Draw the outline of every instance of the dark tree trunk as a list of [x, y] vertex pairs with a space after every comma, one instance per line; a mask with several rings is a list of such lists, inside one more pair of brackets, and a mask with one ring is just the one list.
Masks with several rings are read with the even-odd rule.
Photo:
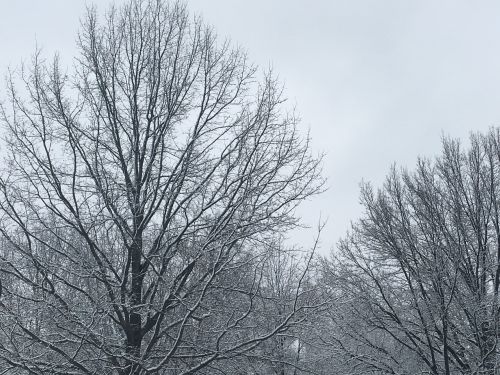
[[142, 240], [139, 236], [133, 243], [130, 249], [131, 265], [131, 283], [130, 300], [131, 304], [130, 309], [129, 320], [127, 330], [127, 347], [128, 361], [126, 375], [137, 375], [141, 373], [141, 369], [138, 363], [141, 355], [142, 333], [142, 319], [140, 310], [140, 306], [142, 302], [142, 291], [143, 277], [141, 269], [141, 258]]

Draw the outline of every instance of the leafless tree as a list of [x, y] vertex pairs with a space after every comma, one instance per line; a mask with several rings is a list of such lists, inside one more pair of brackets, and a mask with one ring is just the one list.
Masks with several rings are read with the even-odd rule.
[[322, 189], [318, 158], [311, 157], [308, 141], [297, 132], [297, 118], [285, 108], [281, 87], [270, 73], [261, 79], [242, 51], [216, 38], [215, 33], [196, 18], [191, 18], [182, 4], [151, 0], [133, 0], [123, 7], [110, 9], [104, 18], [89, 9], [78, 37], [79, 54], [71, 71], [66, 72], [56, 58], [48, 64], [37, 51], [30, 65], [9, 76], [8, 98], [1, 107], [1, 120], [7, 135], [8, 155], [0, 180], [0, 277], [3, 286], [0, 301], [0, 367], [10, 374], [189, 374], [202, 369], [217, 360], [228, 359], [250, 351], [273, 336], [285, 331], [308, 305], [293, 303], [272, 326], [253, 327], [250, 318], [259, 298], [267, 298], [260, 287], [262, 265], [266, 261], [268, 244], [299, 223], [293, 211], [301, 201]]
[[272, 330], [286, 318], [290, 311], [297, 311], [294, 317], [286, 327], [254, 350], [244, 353], [226, 361], [220, 361], [207, 368], [204, 373], [209, 374], [251, 374], [284, 375], [317, 374], [312, 363], [309, 363], [309, 354], [305, 349], [304, 332], [312, 322], [316, 321], [318, 315], [327, 305], [325, 300], [318, 291], [319, 285], [311, 280], [315, 274], [313, 262], [314, 250], [319, 242], [316, 241], [312, 251], [305, 251], [295, 248], [289, 249], [282, 240], [278, 239], [268, 244], [267, 256], [259, 269], [259, 290], [254, 302], [255, 306], [248, 321], [255, 327], [259, 327], [264, 332]]
[[362, 200], [366, 214], [353, 228], [351, 234], [341, 242], [336, 260], [328, 266], [329, 284], [343, 303], [337, 305], [337, 311], [332, 311], [334, 347], [339, 348], [359, 367], [390, 374], [413, 374], [417, 372], [436, 374], [496, 374], [500, 368], [498, 360], [500, 261], [500, 130], [492, 129], [487, 135], [471, 135], [470, 150], [463, 150], [458, 141], [447, 139], [443, 140], [443, 154], [434, 161], [420, 160], [414, 172], [393, 170], [380, 190], [375, 192], [368, 184], [363, 187]]
[[[255, 373], [274, 375], [292, 375], [316, 373], [313, 364], [309, 362], [309, 356], [305, 332], [327, 306], [326, 299], [321, 295], [318, 283], [314, 280], [316, 272], [313, 263], [314, 252], [306, 253], [297, 249], [288, 249], [283, 245], [284, 241], [278, 241], [270, 246], [269, 255], [265, 263], [262, 282], [262, 292], [268, 297], [263, 300], [256, 317], [259, 325], [269, 329], [285, 318], [288, 311], [293, 311], [297, 309], [297, 304], [308, 306], [307, 310], [301, 309], [293, 323], [262, 345], [257, 352], [251, 353], [250, 362], [259, 365], [261, 370]], [[318, 236], [313, 249], [318, 245]], [[321, 227], [317, 231], [321, 233]]]

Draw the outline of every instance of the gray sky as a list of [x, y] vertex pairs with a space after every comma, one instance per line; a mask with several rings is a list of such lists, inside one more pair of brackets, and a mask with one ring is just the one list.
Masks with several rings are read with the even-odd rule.
[[[323, 0], [319, 1], [279, 0], [187, 0], [188, 8], [203, 15], [206, 22], [213, 25], [221, 37], [227, 37], [247, 50], [251, 60], [262, 67], [272, 66], [286, 86], [286, 94], [301, 116], [303, 129], [310, 132], [315, 152], [326, 152], [324, 170], [330, 189], [320, 197], [306, 204], [301, 211], [307, 222], [314, 225], [320, 214], [329, 220], [322, 242], [325, 253], [361, 214], [359, 203], [359, 182], [364, 179], [380, 186], [392, 163], [412, 168], [418, 155], [433, 157], [440, 152], [440, 139], [443, 134], [467, 140], [469, 131], [485, 131], [491, 126], [500, 126], [500, 2], [484, 0], [480, 2], [456, 0]], [[27, 61], [37, 42], [48, 55], [57, 50], [67, 59], [75, 53], [74, 40], [85, 5], [78, 0], [0, 0], [0, 68], [3, 73], [9, 63], [14, 67], [23, 59]], [[313, 233], [307, 231], [296, 235], [298, 241], [304, 244], [310, 243]], [[104, 9], [107, 0], [97, 2]]]

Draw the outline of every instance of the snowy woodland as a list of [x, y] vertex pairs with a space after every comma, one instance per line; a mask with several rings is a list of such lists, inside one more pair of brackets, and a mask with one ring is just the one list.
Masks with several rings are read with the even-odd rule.
[[[0, 166], [0, 375], [83, 374], [121, 375], [172, 374], [338, 375], [427, 374], [494, 375], [500, 373], [499, 325], [500, 321], [500, 129], [492, 128], [488, 133], [471, 133], [469, 144], [444, 136], [440, 156], [421, 159], [412, 168], [393, 167], [381, 187], [363, 183], [360, 194], [363, 212], [341, 240], [321, 237], [324, 224], [318, 217], [315, 240], [307, 247], [290, 244], [289, 233], [303, 224], [297, 209], [327, 188], [321, 155], [316, 155], [276, 73], [253, 65], [244, 50], [218, 37], [212, 28], [190, 13], [185, 3], [159, 0], [133, 0], [102, 13], [89, 6], [77, 37], [78, 51], [71, 68], [38, 50], [21, 68], [9, 71], [0, 106], [0, 123], [5, 145]], [[319, 243], [333, 245], [330, 255], [318, 253]]]

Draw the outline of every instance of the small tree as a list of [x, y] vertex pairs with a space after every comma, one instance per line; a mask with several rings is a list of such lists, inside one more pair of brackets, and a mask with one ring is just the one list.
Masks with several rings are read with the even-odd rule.
[[259, 295], [259, 267], [266, 257], [266, 245], [298, 223], [293, 214], [296, 205], [322, 188], [317, 159], [311, 157], [308, 142], [298, 135], [296, 116], [284, 112], [282, 90], [270, 74], [257, 84], [256, 69], [248, 64], [245, 54], [216, 39], [214, 32], [196, 19], [192, 20], [181, 3], [169, 4], [159, 0], [133, 0], [121, 8], [112, 8], [101, 22], [94, 9], [88, 12], [78, 38], [79, 53], [73, 73], [64, 73], [56, 57], [49, 65], [36, 53], [31, 64], [9, 80], [9, 101], [1, 107], [2, 121], [7, 137], [9, 155], [0, 182], [0, 228], [3, 246], [0, 252], [0, 271], [4, 286], [0, 303], [0, 362], [12, 373], [108, 374], [193, 373], [219, 359], [231, 358], [252, 349], [289, 326], [302, 305], [294, 303], [270, 329], [257, 329], [248, 323]]

